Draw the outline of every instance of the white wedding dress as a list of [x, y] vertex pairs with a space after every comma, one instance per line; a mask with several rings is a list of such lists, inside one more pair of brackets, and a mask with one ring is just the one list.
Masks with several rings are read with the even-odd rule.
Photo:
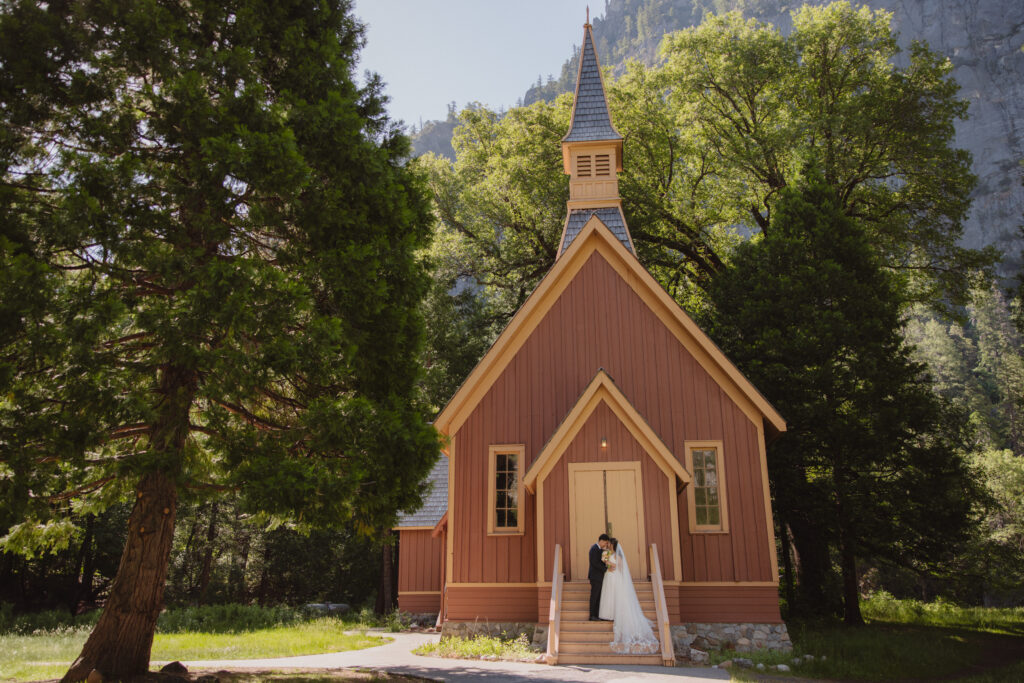
[[638, 600], [627, 562], [620, 545], [612, 559], [616, 570], [606, 572], [603, 580], [599, 613], [600, 619], [614, 619], [614, 638], [610, 645], [612, 650], [619, 653], [640, 654], [657, 653], [660, 648], [660, 644], [654, 633], [650, 623], [644, 614]]

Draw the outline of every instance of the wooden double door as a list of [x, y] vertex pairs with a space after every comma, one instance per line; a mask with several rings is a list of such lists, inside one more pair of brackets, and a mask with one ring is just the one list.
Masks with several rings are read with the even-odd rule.
[[589, 566], [588, 550], [602, 533], [617, 538], [624, 552], [634, 580], [647, 580], [641, 467], [639, 462], [595, 462], [591, 463], [573, 463], [569, 465], [569, 475], [571, 555], [570, 579], [577, 581], [586, 580]]

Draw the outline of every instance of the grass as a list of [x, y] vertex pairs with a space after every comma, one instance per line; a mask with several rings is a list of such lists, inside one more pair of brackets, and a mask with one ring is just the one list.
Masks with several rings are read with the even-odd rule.
[[[743, 657], [764, 665], [787, 664], [792, 668], [788, 675], [835, 680], [864, 681], [913, 679], [926, 680], [946, 678], [964, 683], [988, 683], [1024, 680], [1024, 609], [965, 608], [946, 603], [922, 603], [912, 600], [898, 600], [881, 593], [861, 603], [867, 626], [851, 628], [831, 622], [789, 622], [789, 631], [795, 647], [792, 654], [761, 652], [739, 654], [727, 652], [710, 653], [714, 664], [736, 657]], [[759, 671], [731, 669], [733, 680], [754, 680]], [[814, 655], [814, 661], [794, 662], [799, 656]]]
[[413, 654], [441, 657], [467, 659], [494, 658], [507, 661], [528, 660], [533, 661], [539, 654], [531, 648], [529, 641], [523, 633], [515, 638], [503, 638], [488, 636], [477, 636], [470, 638], [452, 637], [443, 639], [435, 643], [427, 643], [413, 650]]
[[[384, 643], [387, 639], [365, 635], [366, 628], [376, 625], [377, 621], [361, 614], [345, 619], [337, 617], [315, 617], [297, 610], [230, 605], [168, 611], [161, 616], [151, 655], [153, 661], [236, 659], [251, 659], [337, 652], [370, 647]], [[96, 619], [76, 621], [62, 615], [43, 613], [19, 620], [7, 618], [0, 628], [0, 681], [23, 681], [60, 677], [78, 654]], [[65, 624], [48, 627], [59, 617], [64, 618]], [[346, 635], [344, 631], [361, 631], [355, 635]]]

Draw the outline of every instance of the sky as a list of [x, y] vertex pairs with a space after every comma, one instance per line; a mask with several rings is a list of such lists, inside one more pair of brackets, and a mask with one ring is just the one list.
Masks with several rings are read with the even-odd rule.
[[358, 73], [368, 70], [378, 73], [386, 84], [391, 118], [419, 127], [420, 120], [445, 119], [449, 102], [455, 101], [459, 109], [470, 102], [480, 102], [494, 109], [512, 107], [540, 75], [545, 81], [549, 74], [558, 77], [563, 62], [571, 56], [573, 45], [580, 45], [588, 3], [594, 19], [603, 8], [603, 0], [355, 0], [355, 13], [367, 26], [367, 44], [361, 53]]

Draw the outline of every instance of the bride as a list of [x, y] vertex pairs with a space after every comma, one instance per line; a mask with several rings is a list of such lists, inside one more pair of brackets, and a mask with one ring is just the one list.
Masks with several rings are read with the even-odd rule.
[[613, 538], [611, 542], [614, 550], [608, 554], [606, 561], [609, 567], [604, 576], [601, 594], [599, 614], [600, 618], [614, 621], [614, 638], [610, 645], [612, 650], [619, 653], [639, 654], [654, 653], [658, 651], [660, 644], [643, 612], [638, 600], [626, 558], [617, 540]]

